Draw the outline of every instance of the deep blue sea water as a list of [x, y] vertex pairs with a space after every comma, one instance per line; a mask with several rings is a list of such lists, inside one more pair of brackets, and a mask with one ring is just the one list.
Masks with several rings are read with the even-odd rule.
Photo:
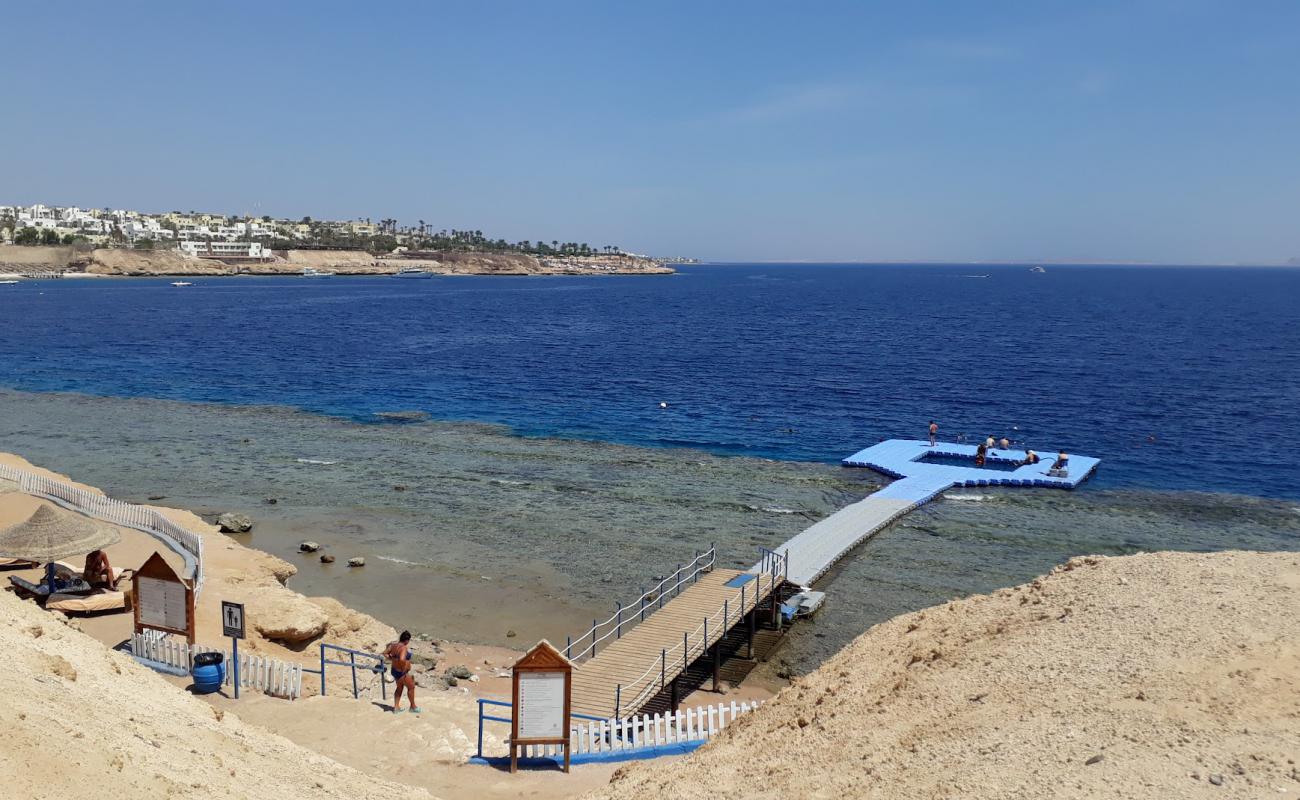
[[195, 278], [193, 287], [175, 288], [166, 280], [61, 280], [0, 287], [0, 385], [17, 389], [293, 407], [366, 421], [382, 411], [421, 410], [436, 419], [498, 421], [521, 433], [707, 450], [785, 460], [834, 461], [884, 437], [921, 437], [929, 418], [938, 420], [943, 437], [1006, 435], [1043, 450], [1058, 447], [1103, 458], [1095, 486], [1204, 490], [1284, 498], [1300, 498], [1300, 413], [1300, 269], [1052, 266], [1042, 275], [1021, 266], [688, 265], [673, 277], [453, 278], [406, 282], [387, 278]]

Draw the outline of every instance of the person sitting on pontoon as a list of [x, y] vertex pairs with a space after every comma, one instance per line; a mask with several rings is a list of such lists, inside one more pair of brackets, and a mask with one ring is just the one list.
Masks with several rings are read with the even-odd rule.
[[986, 457], [988, 448], [986, 443], [980, 443], [977, 448], [975, 458], [975, 467], [983, 467], [986, 462]]
[[1051, 468], [1055, 470], [1064, 470], [1068, 468], [1068, 463], [1069, 457], [1067, 453], [1061, 450]]
[[1010, 449], [1011, 443], [1008, 438], [1004, 436], [1000, 439], [999, 444], [1000, 449], [1006, 450]]
[[1030, 465], [1039, 463], [1041, 459], [1033, 450], [1027, 450], [1025, 459], [1021, 463], [1021, 465]]
[[95, 588], [111, 589], [115, 588], [113, 571], [106, 553], [101, 548], [87, 554], [82, 576], [85, 581]]

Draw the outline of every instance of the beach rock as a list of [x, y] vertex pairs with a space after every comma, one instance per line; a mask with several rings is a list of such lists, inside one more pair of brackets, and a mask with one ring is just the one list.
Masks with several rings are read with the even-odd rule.
[[450, 674], [445, 674], [442, 679], [444, 685], [448, 688], [454, 687], [458, 685], [458, 679]]
[[471, 682], [476, 683], [480, 681], [480, 677], [477, 675], [472, 675], [467, 679]]
[[330, 620], [324, 609], [298, 595], [280, 592], [265, 592], [250, 600], [257, 613], [249, 616], [249, 620], [256, 631], [265, 638], [290, 644], [302, 643], [319, 637], [325, 633]]
[[1224, 781], [1222, 774], [1211, 774], [1208, 779], [1210, 783], [1216, 786], [1221, 786]]
[[350, 567], [363, 567], [365, 564], [365, 557], [353, 557], [348, 559], [347, 565]]
[[470, 679], [473, 673], [464, 665], [457, 665], [452, 667], [448, 670], [448, 674], [458, 679]]
[[1100, 762], [1104, 760], [1104, 756], [1100, 754], [1096, 754], [1089, 758], [1085, 761], [1085, 765], [1092, 765]]
[[310, 553], [320, 550], [321, 546], [317, 542], [309, 540], [304, 540], [298, 545], [299, 552]]
[[408, 486], [399, 484], [393, 486], [393, 491], [406, 491]]
[[275, 505], [278, 503], [278, 499], [273, 497], [266, 497], [263, 502], [268, 505]]
[[234, 512], [227, 512], [218, 516], [217, 523], [222, 533], [244, 533], [250, 531], [254, 525], [253, 521], [248, 515]]
[[517, 636], [517, 632], [512, 629], [507, 631], [506, 636], [508, 638], [513, 638]]
[[336, 559], [335, 556], [328, 554], [324, 554], [320, 556], [320, 563], [327, 564], [334, 563]]
[[162, 495], [151, 495], [146, 498], [150, 501], [157, 501], [165, 499], [166, 496]]

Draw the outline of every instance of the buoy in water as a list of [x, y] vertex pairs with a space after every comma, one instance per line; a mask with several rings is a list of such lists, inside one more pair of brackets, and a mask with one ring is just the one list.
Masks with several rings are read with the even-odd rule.
[[658, 406], [662, 409], [667, 409], [669, 405], [665, 402], [660, 402]]

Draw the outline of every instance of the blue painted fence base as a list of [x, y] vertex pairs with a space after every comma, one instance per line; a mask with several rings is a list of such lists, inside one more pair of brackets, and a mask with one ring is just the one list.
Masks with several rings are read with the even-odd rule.
[[136, 656], [131, 656], [136, 662], [153, 670], [159, 672], [179, 677], [190, 677], [190, 671], [180, 667], [176, 667]]
[[[626, 761], [650, 759], [664, 756], [688, 754], [704, 744], [705, 740], [694, 741], [632, 749], [570, 754], [570, 762], [574, 765], [597, 763], [614, 763]], [[520, 767], [551, 768], [563, 766], [563, 755], [554, 757], [539, 757], [519, 758], [518, 763]], [[495, 757], [482, 757], [474, 756], [467, 761], [471, 764], [509, 768], [511, 759], [507, 756]]]

